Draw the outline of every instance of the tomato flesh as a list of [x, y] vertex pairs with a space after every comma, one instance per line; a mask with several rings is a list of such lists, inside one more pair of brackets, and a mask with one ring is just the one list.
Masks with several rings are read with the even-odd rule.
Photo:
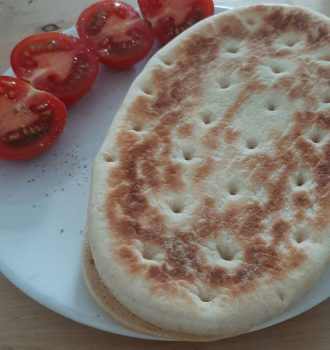
[[67, 112], [64, 104], [56, 97], [48, 93], [35, 90], [29, 84], [12, 77], [0, 76], [0, 158], [8, 160], [24, 160], [33, 158], [44, 152], [52, 146], [63, 130], [65, 125]]
[[79, 17], [77, 23], [77, 30], [80, 37], [88, 42], [92, 42], [98, 48], [99, 57], [101, 62], [112, 68], [127, 68], [133, 65], [145, 57], [151, 49], [153, 45], [154, 37], [150, 26], [139, 15], [134, 8], [120, 1], [108, 0], [95, 3], [83, 11]]
[[173, 0], [138, 0], [138, 3], [144, 18], [151, 24], [156, 37], [161, 44], [165, 44], [182, 32], [197, 22], [205, 18], [214, 14], [214, 5], [212, 0], [179, 0], [181, 1]]
[[49, 92], [53, 94], [63, 101], [67, 105], [71, 105], [80, 99], [89, 92], [96, 79], [98, 71], [98, 58], [94, 48], [90, 48], [81, 40], [65, 34], [53, 32], [32, 35], [26, 38], [16, 45], [11, 54], [11, 64], [16, 76], [30, 83], [37, 89]]

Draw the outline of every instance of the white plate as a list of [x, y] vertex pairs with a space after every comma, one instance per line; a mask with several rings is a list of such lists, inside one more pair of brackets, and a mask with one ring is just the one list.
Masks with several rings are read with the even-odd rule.
[[[14, 284], [25, 293], [44, 306], [75, 321], [103, 330], [123, 335], [148, 339], [158, 339], [133, 332], [124, 328], [104, 313], [93, 300], [85, 286], [81, 270], [81, 251], [82, 235], [85, 222], [92, 159], [99, 148], [109, 126], [131, 83], [147, 62], [148, 58], [130, 70], [124, 71], [114, 71], [102, 67], [99, 76], [92, 92], [85, 98], [70, 109], [68, 121], [64, 133], [52, 149], [33, 161], [18, 163], [0, 161], [0, 265], [2, 273]], [[253, 330], [261, 329], [278, 323], [300, 314], [326, 299], [330, 296], [330, 266], [314, 288], [292, 308], [272, 321], [260, 325]], [[223, 12], [225, 8], [217, 7], [216, 12]], [[68, 32], [75, 35], [75, 29], [71, 28]], [[10, 69], [5, 74], [13, 74]]]

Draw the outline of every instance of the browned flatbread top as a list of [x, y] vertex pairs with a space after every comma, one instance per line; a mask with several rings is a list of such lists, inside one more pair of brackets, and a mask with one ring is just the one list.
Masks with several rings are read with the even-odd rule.
[[[195, 301], [191, 294], [197, 295], [202, 303], [211, 303], [220, 295], [224, 304], [260, 288], [291, 277], [294, 271], [301, 270], [315, 253], [314, 248], [329, 245], [330, 203], [330, 27], [327, 19], [299, 8], [276, 6], [255, 6], [248, 9], [229, 13], [200, 25], [159, 53], [147, 67], [146, 80], [142, 77], [119, 114], [121, 121], [113, 127], [112, 140], [102, 148], [102, 160], [109, 163], [107, 170], [107, 190], [102, 209], [111, 235], [111, 261], [124, 272], [124, 279], [143, 280], [150, 294], [181, 300], [193, 305]], [[283, 287], [277, 289], [280, 302], [289, 303], [292, 299]], [[98, 244], [91, 243], [93, 255]], [[101, 274], [106, 268], [102, 261]]]
[[[319, 149], [312, 140], [302, 136], [313, 124], [323, 129], [330, 129], [330, 110], [314, 111], [321, 97], [315, 95], [312, 89], [318, 82], [329, 88], [330, 68], [313, 61], [309, 58], [301, 60], [292, 74], [286, 74], [268, 86], [254, 77], [256, 68], [266, 58], [272, 59], [290, 57], [298, 53], [290, 48], [296, 41], [288, 42], [288, 48], [277, 49], [275, 43], [287, 31], [296, 33], [300, 40], [304, 37], [305, 44], [299, 51], [311, 52], [330, 44], [330, 34], [328, 26], [299, 11], [284, 17], [282, 8], [269, 14], [265, 13], [264, 24], [246, 40], [248, 29], [233, 15], [218, 23], [217, 36], [208, 38], [196, 32], [172, 57], [180, 57], [169, 67], [159, 67], [152, 72], [153, 92], [147, 90], [146, 95], [137, 96], [127, 114], [126, 128], [118, 134], [118, 155], [117, 164], [109, 173], [109, 184], [115, 189], [109, 193], [107, 214], [109, 225], [118, 240], [130, 243], [132, 239], [141, 239], [151, 250], [165, 252], [161, 265], [146, 265], [127, 247], [121, 249], [117, 255], [123, 264], [128, 264], [132, 274], [142, 269], [147, 269], [149, 278], [164, 282], [173, 279], [192, 281], [198, 279], [212, 286], [230, 287], [233, 292], [242, 292], [242, 288], [253, 287], [258, 276], [266, 272], [278, 277], [300, 264], [305, 254], [289, 239], [295, 224], [307, 219], [311, 230], [319, 230], [329, 223], [329, 189], [330, 147], [329, 143]], [[215, 123], [213, 115], [202, 115], [200, 123], [205, 125], [201, 139], [206, 154], [194, 166], [191, 180], [197, 188], [215, 169], [211, 155], [215, 153], [220, 157], [225, 148], [232, 148], [239, 137], [239, 131], [228, 126], [237, 113], [252, 96], [267, 88], [275, 94], [280, 90], [285, 90], [289, 100], [304, 99], [304, 109], [293, 114], [293, 125], [287, 133], [274, 137], [275, 155], [249, 154], [242, 161], [247, 171], [253, 173], [250, 180], [253, 186], [261, 184], [268, 196], [267, 203], [235, 201], [222, 211], [217, 208], [214, 197], [200, 193], [199, 204], [193, 213], [186, 229], [168, 227], [167, 219], [159, 209], [150, 204], [144, 192], [146, 186], [156, 193], [166, 191], [177, 193], [185, 191], [184, 168], [189, 165], [173, 157], [173, 129], [182, 140], [194, 135], [194, 129], [201, 126], [189, 122], [189, 114], [193, 112], [197, 105], [202, 103], [205, 70], [208, 65], [216, 72], [216, 65], [225, 66], [228, 71], [236, 71], [246, 83]], [[203, 242], [218, 235], [228, 229], [239, 241], [244, 252], [243, 263], [234, 274], [228, 274], [225, 268], [208, 266], [201, 250]], [[298, 175], [297, 181], [304, 181], [297, 173], [300, 162], [309, 167], [315, 182], [315, 198], [302, 189], [291, 193], [290, 178]], [[270, 228], [270, 241], [265, 241], [259, 237], [265, 230], [262, 221], [280, 211], [289, 199], [292, 203], [294, 215], [290, 221], [279, 216]], [[229, 60], [217, 60], [222, 36], [232, 41], [232, 46], [224, 49], [233, 52]], [[248, 57], [235, 58], [235, 42], [245, 40]], [[289, 259], [281, 259], [278, 249], [281, 243], [287, 245]], [[312, 205], [319, 207], [316, 217], [306, 217], [306, 210]], [[173, 212], [179, 214], [183, 209], [184, 203], [169, 203]], [[188, 162], [195, 156], [188, 150], [183, 150], [182, 158]], [[282, 168], [275, 180], [270, 177], [280, 164]], [[254, 11], [259, 12], [264, 8], [255, 7]], [[309, 70], [315, 70], [312, 80]], [[142, 136], [143, 130], [148, 128], [147, 134]], [[330, 56], [322, 58], [330, 61]]]

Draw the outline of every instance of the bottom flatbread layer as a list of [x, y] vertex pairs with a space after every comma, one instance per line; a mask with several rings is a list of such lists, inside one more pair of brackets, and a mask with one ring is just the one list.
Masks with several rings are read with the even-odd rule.
[[94, 299], [109, 315], [122, 325], [130, 330], [148, 335], [166, 338], [170, 340], [183, 341], [209, 341], [218, 340], [219, 338], [200, 336], [166, 330], [158, 327], [140, 318], [128, 310], [118, 301], [104, 284], [98, 274], [93, 260], [86, 233], [83, 246], [83, 271], [85, 280], [88, 288]]

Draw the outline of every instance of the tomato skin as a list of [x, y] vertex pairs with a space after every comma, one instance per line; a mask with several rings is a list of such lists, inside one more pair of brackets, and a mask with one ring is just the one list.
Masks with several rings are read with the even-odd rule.
[[16, 78], [5, 76], [0, 76], [0, 158], [7, 160], [18, 161], [31, 159], [39, 155], [49, 149], [55, 142], [62, 132], [66, 123], [67, 111], [65, 105], [57, 98], [49, 93], [36, 90], [27, 83]]
[[94, 47], [88, 47], [85, 42], [72, 36], [56, 32], [34, 34], [27, 37], [18, 43], [14, 48], [11, 53], [10, 59], [12, 68], [17, 77], [28, 82], [37, 89], [51, 93], [60, 99], [68, 106], [76, 102], [90, 91], [97, 77], [99, 64], [97, 54]]
[[140, 61], [147, 55], [153, 46], [154, 36], [149, 24], [140, 17], [133, 7], [120, 1], [114, 0], [107, 0], [94, 3], [83, 11], [78, 18], [76, 25], [79, 36], [84, 40], [92, 43], [97, 47], [99, 55], [100, 61], [111, 68], [120, 69], [128, 68]]
[[144, 18], [151, 24], [155, 35], [158, 41], [163, 45], [171, 40], [190, 26], [203, 19], [214, 14], [214, 4], [212, 0], [179, 0], [181, 1], [173, 0], [138, 0], [138, 3]]

